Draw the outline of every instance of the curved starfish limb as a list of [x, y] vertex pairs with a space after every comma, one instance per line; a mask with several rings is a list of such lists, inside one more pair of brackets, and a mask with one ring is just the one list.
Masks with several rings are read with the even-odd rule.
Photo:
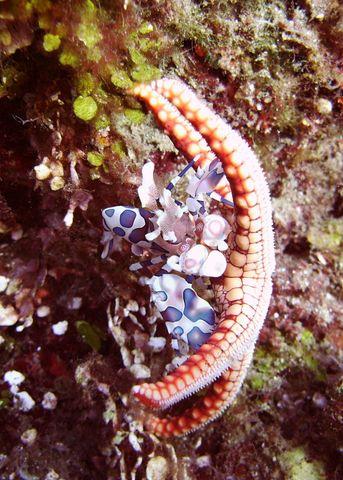
[[194, 405], [177, 416], [164, 418], [160, 418], [152, 415], [149, 416], [146, 422], [146, 429], [151, 432], [163, 437], [178, 436], [189, 434], [196, 429], [205, 425], [218, 417], [232, 404], [238, 393], [245, 377], [253, 355], [253, 348], [245, 354], [241, 360], [235, 360], [229, 369], [223, 373], [219, 380], [213, 383], [206, 395], [198, 400]]
[[[231, 188], [235, 208], [236, 224], [230, 241], [227, 268], [222, 278], [214, 283], [214, 290], [217, 304], [221, 305], [222, 312], [216, 330], [202, 347], [174, 372], [155, 384], [145, 384], [134, 387], [133, 393], [144, 403], [152, 407], [165, 408], [199, 390], [220, 376], [234, 360], [240, 358], [248, 349], [252, 349], [267, 312], [271, 294], [271, 277], [274, 267], [274, 253], [270, 198], [268, 188], [261, 168], [255, 155], [246, 142], [221, 119], [198, 99], [193, 92], [181, 83], [177, 82], [178, 89], [173, 88], [175, 84], [171, 84], [170, 99], [174, 105], [148, 85], [138, 85], [132, 92], [146, 102], [179, 148], [192, 158], [200, 153], [198, 165], [209, 160], [209, 146], [221, 162]], [[181, 114], [192, 111], [189, 121]], [[225, 193], [214, 189], [225, 198]]]
[[[186, 157], [191, 161], [195, 160], [194, 167], [196, 169], [200, 166], [205, 169], [209, 165], [217, 158], [206, 141], [202, 136], [191, 124], [184, 116], [181, 122], [175, 120], [180, 118], [180, 111], [169, 102], [167, 111], [163, 108], [163, 104], [166, 105], [164, 98], [153, 90], [150, 85], [144, 84], [140, 84], [128, 91], [145, 102], [153, 111], [157, 120], [163, 127], [171, 137], [176, 147], [180, 149]], [[229, 183], [223, 179], [223, 182], [219, 182], [215, 190], [220, 195], [230, 201], [232, 200]]]

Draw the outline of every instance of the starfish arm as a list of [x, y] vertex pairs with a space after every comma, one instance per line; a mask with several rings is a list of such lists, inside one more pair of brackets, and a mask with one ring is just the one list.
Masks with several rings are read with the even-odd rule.
[[[265, 248], [269, 247], [269, 254], [264, 260], [269, 263], [267, 270], [273, 272], [275, 266], [274, 249], [274, 242], [272, 224], [272, 214], [269, 189], [265, 179], [263, 171], [256, 156], [244, 139], [210, 108], [187, 86], [178, 80], [168, 79], [163, 79], [152, 82], [150, 86], [142, 84], [143, 96], [139, 91], [140, 86], [136, 87], [135, 94], [150, 103], [143, 88], [148, 88], [152, 92], [159, 95], [159, 100], [164, 99], [166, 110], [157, 105], [157, 110], [154, 110], [154, 105], [149, 105], [173, 140], [179, 145], [180, 140], [177, 135], [183, 122], [190, 133], [189, 137], [180, 139], [186, 143], [179, 147], [187, 156], [189, 149], [199, 148], [197, 166], [206, 166], [208, 155], [203, 155], [203, 151], [209, 149], [221, 160], [224, 171], [231, 187], [236, 211], [236, 217], [243, 216], [248, 214], [250, 221], [237, 218], [237, 222], [242, 230], [250, 230], [253, 234], [258, 225], [263, 234], [262, 240]], [[164, 125], [161, 119], [161, 112], [167, 115], [167, 121]], [[169, 119], [170, 104], [174, 106], [174, 110]], [[201, 139], [194, 148], [193, 141], [197, 137]], [[175, 118], [175, 109], [179, 114], [178, 118]], [[242, 251], [249, 251], [243, 245]], [[188, 128], [190, 124], [194, 127], [194, 130]], [[257, 216], [258, 210], [262, 211], [261, 215]]]
[[147, 430], [160, 436], [165, 437], [186, 435], [198, 428], [203, 426], [219, 417], [234, 401], [240, 389], [252, 359], [253, 350], [251, 349], [239, 360], [235, 360], [229, 369], [223, 373], [221, 377], [211, 385], [207, 394], [201, 398], [191, 407], [179, 415], [173, 417], [161, 418], [151, 415], [146, 422], [146, 426]]
[[[274, 248], [269, 191], [261, 168], [256, 157], [245, 141], [199, 99], [181, 82], [163, 80], [158, 84], [166, 86], [162, 96], [154, 90], [157, 84], [136, 86], [133, 90], [134, 94], [144, 100], [155, 114], [177, 146], [190, 158], [199, 155], [196, 166], [204, 167], [213, 157], [213, 151], [221, 162], [230, 185], [234, 204], [236, 223], [229, 245], [226, 270], [222, 278], [213, 282], [216, 300], [222, 311], [217, 328], [206, 343], [182, 365], [171, 374], [155, 384], [145, 384], [134, 387], [133, 393], [144, 403], [152, 407], [165, 408], [202, 388], [220, 376], [232, 363], [253, 347], [267, 312], [272, 288], [271, 275], [274, 268]], [[217, 191], [224, 199], [228, 192]]]

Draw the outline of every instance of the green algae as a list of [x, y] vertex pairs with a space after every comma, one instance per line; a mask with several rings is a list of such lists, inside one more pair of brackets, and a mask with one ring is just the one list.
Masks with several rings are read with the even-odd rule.
[[38, 27], [44, 30], [48, 30], [52, 27], [52, 23], [49, 15], [43, 14], [39, 16], [38, 21]]
[[91, 17], [96, 13], [97, 9], [94, 3], [90, 0], [84, 0], [83, 3], [83, 14], [88, 15]]
[[124, 114], [125, 116], [131, 123], [136, 124], [140, 124], [145, 120], [146, 116], [143, 111], [136, 109], [132, 109], [128, 108], [124, 110]]
[[277, 383], [280, 379], [279, 374], [287, 368], [297, 367], [302, 366], [312, 371], [317, 379], [321, 381], [325, 380], [325, 375], [318, 361], [315, 357], [316, 352], [319, 346], [312, 332], [305, 328], [300, 331], [298, 338], [293, 344], [289, 343], [279, 334], [280, 347], [278, 352], [271, 352], [263, 347], [257, 347], [255, 351], [253, 363], [254, 367], [249, 380], [252, 388], [259, 391], [271, 388], [273, 384]]
[[303, 448], [299, 447], [285, 452], [279, 457], [281, 465], [283, 464], [287, 480], [326, 480], [326, 477], [324, 469], [321, 463], [316, 461], [311, 462], [307, 459], [306, 454]]
[[129, 52], [132, 62], [138, 65], [143, 64], [145, 64], [147, 60], [146, 58], [137, 48], [133, 47], [129, 47]]
[[[162, 45], [164, 41], [160, 38], [152, 38], [149, 34], [155, 31], [154, 25], [150, 23], [144, 22], [138, 29], [131, 32], [128, 38], [129, 39], [128, 44], [129, 50], [132, 49], [138, 54], [142, 51], [146, 53], [150, 50], [156, 52]], [[143, 63], [141, 60], [137, 63]]]
[[92, 62], [97, 63], [101, 60], [102, 54], [102, 53], [99, 47], [98, 46], [94, 46], [96, 47], [87, 50], [87, 59]]
[[128, 46], [128, 50], [132, 61], [136, 64], [143, 64], [148, 62], [147, 58], [142, 53], [156, 53], [163, 44], [162, 39], [158, 38], [151, 38], [149, 33], [153, 32], [153, 25], [149, 24], [144, 28], [144, 23], [139, 29], [132, 32], [129, 37]]
[[139, 41], [139, 50], [145, 53], [155, 52], [162, 48], [163, 46], [163, 41], [158, 39], [155, 40], [146, 38], [140, 38]]
[[85, 321], [77, 321], [76, 326], [78, 332], [82, 338], [84, 342], [88, 344], [94, 351], [99, 351], [101, 347], [101, 341], [104, 336], [100, 329], [98, 327], [94, 326], [89, 323]]
[[99, 130], [103, 129], [109, 126], [110, 126], [110, 118], [105, 114], [104, 113], [97, 115], [97, 116], [94, 123], [96, 129]]
[[78, 38], [89, 50], [88, 55], [94, 55], [94, 61], [98, 61], [100, 54], [101, 56], [100, 50], [96, 56], [93, 50], [96, 46], [102, 39], [103, 37], [98, 25], [99, 18], [97, 9], [93, 2], [89, 0], [85, 0], [81, 5], [80, 12], [80, 22], [76, 30], [76, 34]]
[[87, 96], [92, 93], [96, 86], [96, 82], [95, 78], [91, 73], [87, 72], [81, 74], [80, 75], [77, 80], [77, 87], [78, 93], [82, 96]]
[[112, 69], [111, 80], [112, 83], [117, 87], [123, 89], [127, 89], [133, 86], [133, 83], [128, 74], [125, 70], [119, 69]]
[[111, 148], [112, 153], [116, 154], [117, 155], [121, 158], [125, 157], [126, 155], [125, 149], [124, 145], [122, 141], [117, 141], [113, 143], [112, 143], [110, 148]]
[[73, 107], [74, 112], [76, 116], [82, 120], [87, 121], [93, 119], [97, 112], [98, 107], [96, 101], [90, 96], [79, 96], [74, 100]]
[[331, 219], [318, 226], [313, 226], [308, 230], [307, 238], [310, 244], [314, 247], [320, 250], [330, 250], [336, 252], [340, 249], [343, 241], [343, 221], [340, 219]]
[[87, 153], [87, 160], [92, 166], [97, 167], [101, 166], [103, 163], [104, 162], [104, 158], [102, 154], [98, 152], [94, 151], [92, 151]]
[[88, 24], [85, 24], [81, 23], [78, 27], [76, 32], [79, 39], [81, 41], [85, 44], [87, 48], [92, 49], [93, 49], [102, 38], [102, 37], [101, 33], [96, 25], [87, 23]]
[[0, 30], [0, 44], [7, 46], [11, 45], [12, 41], [12, 37], [10, 32], [5, 28], [4, 28]]
[[150, 33], [154, 31], [154, 25], [148, 22], [144, 22], [139, 28], [138, 31], [140, 34], [145, 35]]
[[149, 34], [154, 31], [153, 25], [149, 23], [143, 23], [139, 28], [131, 33], [127, 42], [128, 50], [133, 67], [130, 70], [130, 75], [133, 80], [140, 82], [147, 82], [161, 77], [161, 71], [155, 65], [151, 64], [146, 54], [149, 56], [149, 51], [153, 51], [155, 52], [163, 45], [159, 39], [151, 39]]
[[52, 5], [51, 1], [49, 0], [31, 0], [31, 2], [28, 2], [27, 5], [31, 4], [34, 9], [38, 12], [40, 13], [44, 13], [51, 9]]
[[121, 102], [118, 102], [118, 97], [114, 95], [110, 94], [104, 89], [102, 85], [98, 85], [93, 92], [93, 95], [96, 100], [99, 104], [105, 105], [109, 104], [111, 106], [115, 105], [119, 106]]
[[250, 382], [251, 386], [254, 390], [263, 390], [263, 389], [265, 385], [265, 381], [262, 377], [261, 375], [255, 375], [250, 378]]
[[131, 71], [131, 75], [134, 80], [140, 82], [147, 82], [161, 77], [161, 73], [159, 69], [156, 67], [152, 65], [148, 64], [139, 64], [134, 67]]
[[58, 35], [54, 35], [49, 33], [47, 34], [45, 34], [43, 40], [43, 47], [45, 51], [50, 52], [56, 50], [60, 47], [61, 41], [60, 37]]
[[277, 378], [277, 374], [286, 368], [286, 363], [284, 359], [276, 355], [270, 353], [263, 348], [259, 347], [255, 350], [254, 357], [254, 368], [251, 375], [250, 380], [251, 387], [256, 390], [262, 390], [268, 388], [269, 384], [273, 382]]
[[69, 66], [75, 68], [79, 66], [80, 61], [78, 56], [73, 50], [66, 48], [60, 53], [59, 60], [62, 65]]
[[316, 343], [315, 338], [311, 331], [305, 328], [304, 328], [301, 333], [300, 336], [300, 341], [308, 350], [311, 346], [312, 348], [315, 344]]

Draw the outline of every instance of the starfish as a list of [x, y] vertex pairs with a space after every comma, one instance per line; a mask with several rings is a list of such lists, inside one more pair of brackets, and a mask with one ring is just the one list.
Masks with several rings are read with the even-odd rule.
[[215, 190], [218, 194], [234, 203], [234, 224], [228, 238], [227, 267], [222, 277], [212, 281], [216, 305], [220, 312], [216, 329], [207, 341], [179, 367], [156, 383], [144, 383], [133, 388], [133, 395], [150, 408], [165, 409], [211, 384], [209, 391], [190, 408], [178, 416], [161, 418], [150, 414], [146, 423], [148, 430], [162, 436], [183, 435], [200, 427], [217, 417], [232, 403], [240, 389], [253, 355], [254, 346], [268, 310], [272, 289], [271, 277], [275, 266], [272, 214], [269, 190], [261, 167], [256, 156], [243, 138], [206, 105], [192, 90], [179, 80], [163, 79], [147, 84], [140, 84], [134, 87], [131, 93], [145, 102], [177, 147], [190, 160], [196, 156], [195, 168], [204, 167], [216, 157], [220, 160], [228, 182], [218, 185]]

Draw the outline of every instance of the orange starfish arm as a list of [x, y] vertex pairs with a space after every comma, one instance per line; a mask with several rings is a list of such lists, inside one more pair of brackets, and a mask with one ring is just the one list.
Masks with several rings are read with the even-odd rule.
[[159, 418], [155, 416], [149, 416], [145, 426], [147, 430], [160, 436], [167, 437], [175, 435], [184, 435], [212, 421], [222, 414], [224, 410], [232, 404], [239, 391], [251, 361], [253, 351], [249, 350], [241, 360], [235, 360], [227, 371], [223, 373], [219, 380], [213, 383], [205, 397], [198, 400], [193, 407], [189, 408], [179, 416], [164, 418]]
[[234, 360], [241, 358], [248, 349], [252, 349], [267, 312], [272, 288], [271, 277], [274, 267], [274, 254], [273, 235], [269, 191], [261, 168], [255, 155], [246, 142], [196, 96], [190, 89], [180, 82], [166, 79], [147, 85], [139, 85], [132, 90], [134, 94], [145, 101], [180, 149], [189, 157], [200, 154], [199, 163], [207, 162], [214, 152], [222, 163], [223, 168], [230, 185], [235, 206], [236, 226], [229, 242], [229, 252], [227, 260], [227, 268], [222, 278], [214, 286], [216, 300], [222, 311], [216, 330], [205, 344], [181, 366], [161, 381], [154, 384], [144, 384], [134, 387], [133, 392], [146, 405], [156, 408], [166, 408], [197, 391], [212, 382], [228, 369]]

